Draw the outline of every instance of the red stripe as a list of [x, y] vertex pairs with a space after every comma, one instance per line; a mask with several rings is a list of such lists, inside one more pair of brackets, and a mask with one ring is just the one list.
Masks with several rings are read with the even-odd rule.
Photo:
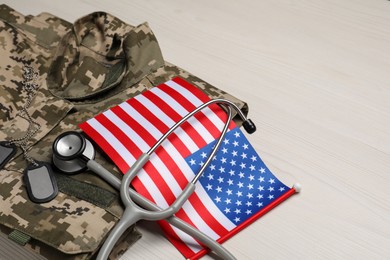
[[187, 122], [185, 122], [181, 125], [181, 129], [185, 132], [186, 132], [188, 136], [192, 139], [199, 149], [207, 145], [206, 141], [203, 138], [200, 134], [192, 125]]
[[118, 153], [105, 138], [102, 137], [99, 132], [98, 132], [88, 124], [88, 121], [79, 125], [80, 128], [92, 138], [95, 142], [99, 144], [99, 148], [100, 146], [104, 151], [114, 162], [120, 170], [124, 173], [131, 167], [123, 159]]
[[[139, 148], [125, 133], [104, 114], [100, 114], [95, 117], [95, 119], [102, 125], [116, 137], [119, 141], [128, 151], [130, 153], [134, 156], [135, 159], [139, 157], [143, 152]], [[129, 158], [122, 158], [125, 160], [129, 160]], [[128, 162], [131, 164], [134, 162]]]
[[191, 152], [184, 143], [176, 134], [177, 133], [172, 133], [168, 138], [169, 142], [174, 146], [181, 155], [184, 158], [190, 155], [191, 153]]
[[169, 129], [169, 127], [157, 117], [154, 114], [154, 113], [147, 108], [140, 102], [134, 98], [131, 99], [127, 101], [135, 110], [136, 110], [148, 121], [154, 125], [161, 133], [164, 133], [168, 131]]
[[[163, 220], [159, 221], [158, 222], [158, 223], [164, 232], [169, 241], [187, 258], [191, 257], [195, 252], [193, 251], [181, 240], [172, 227], [167, 221]], [[135, 178], [132, 183], [132, 184], [137, 191], [146, 198], [155, 203], [147, 189], [143, 184], [138, 177], [135, 177]]]
[[178, 183], [181, 188], [182, 189], [183, 189], [187, 186], [188, 182], [187, 178], [185, 176], [180, 168], [176, 163], [174, 158], [171, 157], [171, 156], [164, 147], [162, 147], [156, 151], [156, 154], [166, 166], [174, 177]]
[[149, 133], [147, 129], [146, 129], [137, 121], [133, 118], [125, 111], [119, 106], [116, 106], [111, 109], [118, 117], [136, 132], [150, 147], [153, 146], [156, 141], [156, 139]]
[[[256, 220], [267, 213], [271, 210], [290, 197], [296, 193], [295, 189], [291, 187], [291, 189], [287, 191], [282, 195], [266, 206], [260, 211], [253, 215], [241, 224], [232, 230], [224, 236], [217, 240], [220, 243], [222, 243], [229, 239], [236, 234], [251, 224]], [[198, 259], [200, 258], [209, 252], [209, 250], [208, 249], [204, 249], [190, 257], [186, 256], [186, 258], [193, 259]]]

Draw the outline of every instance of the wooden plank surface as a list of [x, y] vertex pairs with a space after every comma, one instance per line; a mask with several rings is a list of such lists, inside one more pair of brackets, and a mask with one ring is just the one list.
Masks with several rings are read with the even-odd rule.
[[[148, 21], [159, 41], [165, 59], [184, 68], [214, 85], [248, 102], [252, 120], [257, 124], [258, 132], [248, 137], [270, 169], [287, 184], [301, 182], [303, 190], [224, 244], [240, 259], [390, 259], [390, 25], [390, 0], [296, 0], [184, 1], [172, 0], [124, 1], [92, 1], [9, 0], [3, 2], [25, 14], [51, 13], [71, 21], [91, 12], [101, 10], [108, 12], [133, 25]], [[145, 236], [125, 254], [121, 259], [182, 259], [181, 255], [164, 239], [154, 223], [142, 222], [139, 227]]]

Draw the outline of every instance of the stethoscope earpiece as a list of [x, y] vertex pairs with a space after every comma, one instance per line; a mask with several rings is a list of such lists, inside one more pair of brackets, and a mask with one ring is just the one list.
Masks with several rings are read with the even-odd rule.
[[53, 158], [52, 158], [54, 166], [60, 171], [67, 174], [74, 174], [79, 173], [87, 169], [87, 160], [95, 159], [95, 150], [91, 142], [83, 136], [79, 132], [71, 131], [63, 133], [57, 137], [53, 144]]
[[250, 119], [246, 119], [242, 124], [242, 125], [248, 134], [251, 134], [255, 132], [256, 131], [256, 127], [252, 120]]

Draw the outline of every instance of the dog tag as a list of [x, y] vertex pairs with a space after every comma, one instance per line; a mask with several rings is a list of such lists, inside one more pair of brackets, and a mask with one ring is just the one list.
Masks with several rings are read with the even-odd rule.
[[43, 203], [48, 202], [54, 198], [55, 198], [58, 193], [58, 189], [57, 184], [50, 165], [46, 163], [37, 161], [37, 166], [30, 164], [27, 167], [24, 172], [24, 179], [27, 190], [28, 195], [31, 201], [38, 203]]
[[8, 142], [3, 141], [1, 142], [0, 143], [0, 170], [4, 167], [9, 160], [14, 156], [17, 150], [16, 146], [13, 144], [8, 143]]

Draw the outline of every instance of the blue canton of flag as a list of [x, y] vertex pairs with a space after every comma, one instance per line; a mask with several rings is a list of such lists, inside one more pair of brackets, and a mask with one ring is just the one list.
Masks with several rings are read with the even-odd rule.
[[[219, 149], [212, 161], [202, 176], [199, 181], [219, 209], [236, 225], [240, 224], [272, 202], [289, 189], [270, 172], [252, 146], [237, 126], [236, 128], [228, 132]], [[209, 155], [216, 141], [214, 141], [185, 159], [195, 173], [198, 171]]]

